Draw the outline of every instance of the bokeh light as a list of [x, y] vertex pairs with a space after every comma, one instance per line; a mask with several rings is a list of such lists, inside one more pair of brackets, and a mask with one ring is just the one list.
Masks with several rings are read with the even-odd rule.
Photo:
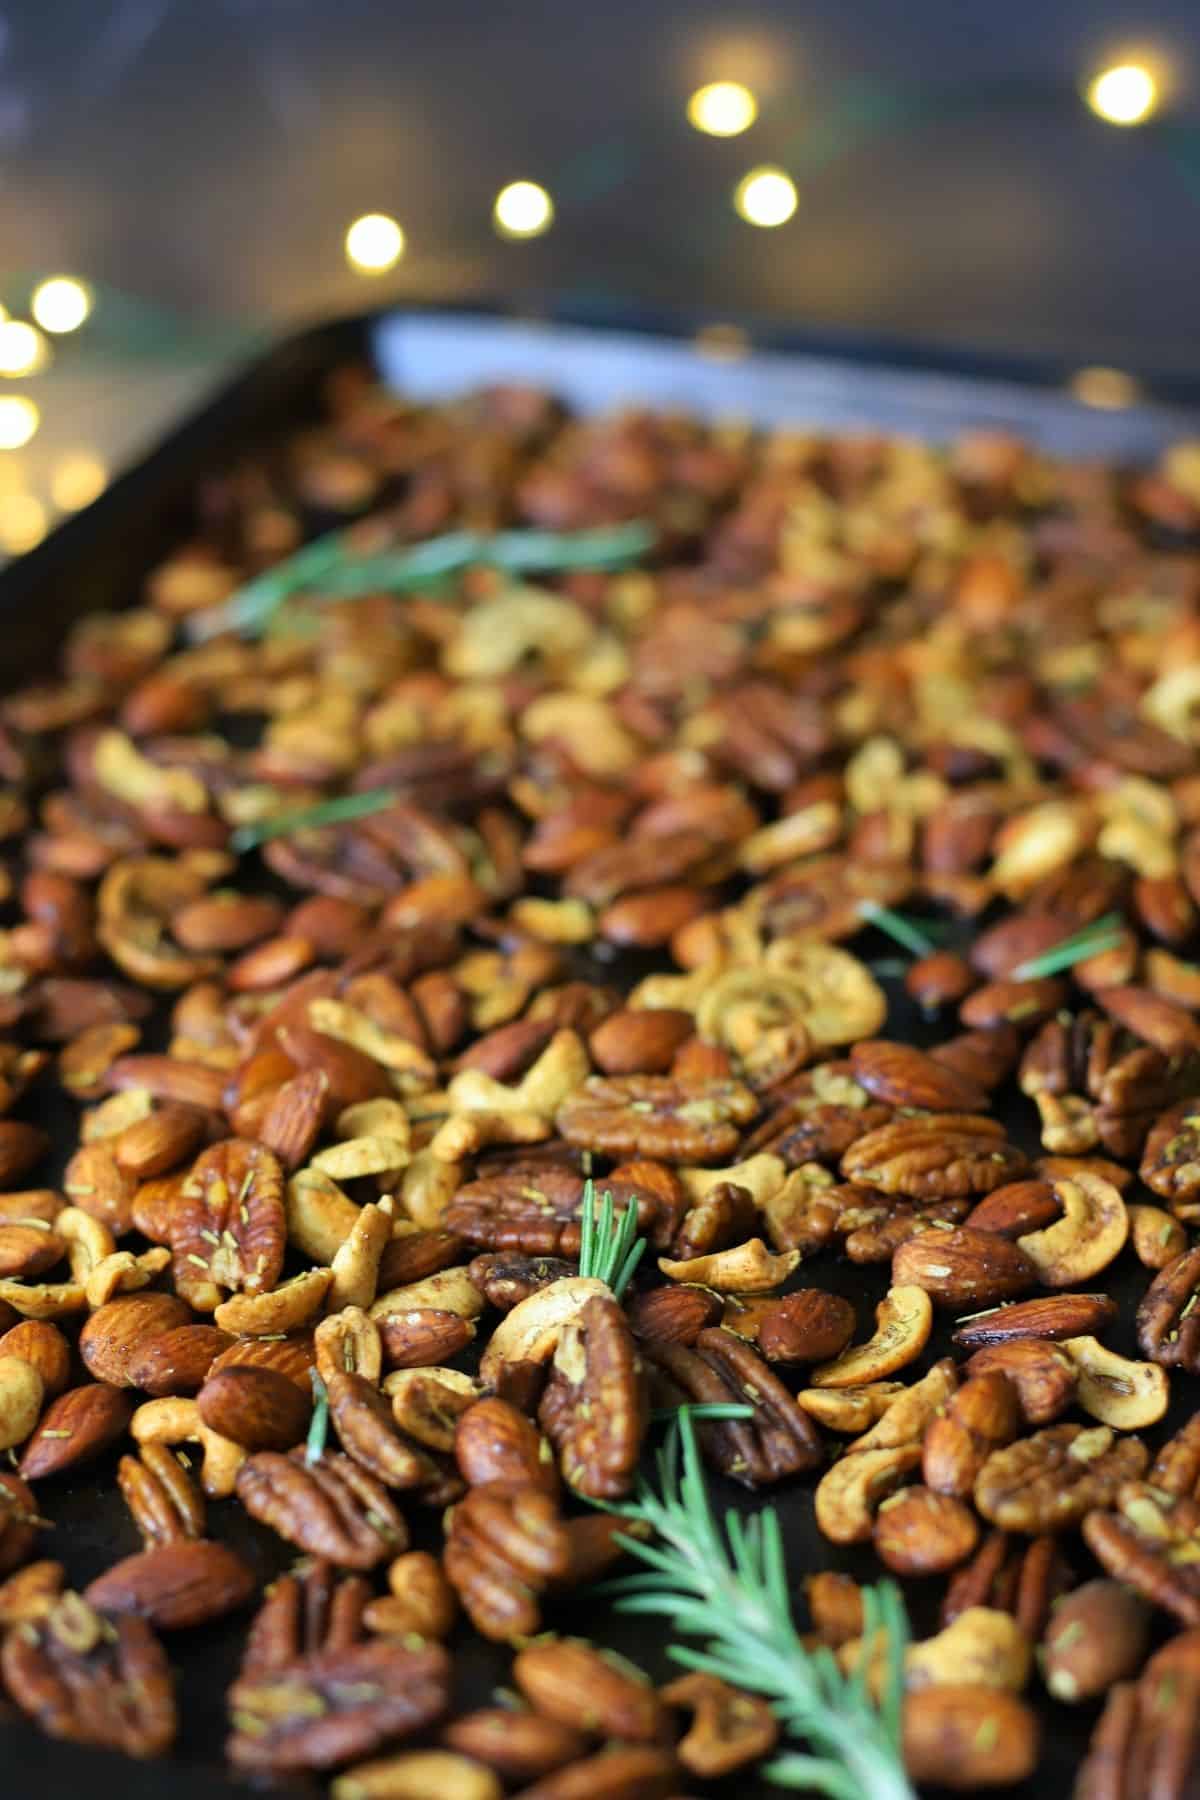
[[692, 342], [697, 353], [712, 361], [721, 362], [733, 362], [745, 358], [751, 350], [751, 341], [746, 329], [737, 324], [718, 322], [701, 327], [695, 332]]
[[37, 431], [40, 420], [40, 412], [35, 403], [26, 396], [10, 395], [0, 395], [0, 450], [19, 449], [29, 442]]
[[109, 482], [108, 470], [104, 462], [90, 450], [64, 454], [55, 465], [50, 476], [50, 495], [56, 507], [67, 512], [80, 510], [96, 499]]
[[1089, 366], [1077, 370], [1070, 379], [1069, 388], [1075, 398], [1088, 406], [1103, 410], [1119, 410], [1135, 405], [1141, 397], [1141, 386], [1134, 377], [1119, 369], [1103, 366]]
[[346, 232], [345, 251], [348, 263], [359, 273], [373, 275], [385, 273], [399, 261], [405, 250], [405, 236], [398, 222], [387, 215], [375, 213], [362, 216], [355, 220]]
[[93, 303], [91, 292], [82, 282], [67, 276], [57, 276], [43, 281], [35, 290], [31, 300], [31, 308], [34, 318], [44, 330], [55, 333], [69, 333], [83, 324], [91, 312]]
[[1158, 85], [1150, 70], [1139, 63], [1123, 63], [1106, 68], [1093, 79], [1087, 90], [1087, 101], [1093, 112], [1110, 124], [1132, 126], [1144, 122], [1154, 112], [1158, 97]]
[[0, 324], [0, 376], [17, 377], [32, 374], [45, 367], [49, 359], [49, 347], [45, 338], [33, 325], [21, 320], [8, 320]]
[[762, 167], [750, 171], [738, 184], [734, 194], [734, 206], [741, 217], [749, 223], [764, 228], [775, 228], [787, 222], [797, 210], [799, 196], [795, 183], [782, 169], [771, 167]]
[[554, 207], [551, 197], [545, 188], [531, 181], [519, 180], [506, 185], [496, 197], [493, 209], [493, 218], [496, 229], [501, 235], [512, 238], [524, 238], [539, 235], [549, 229], [554, 217]]
[[12, 555], [19, 555], [33, 549], [46, 535], [48, 521], [46, 507], [33, 494], [18, 492], [0, 496], [0, 549]]
[[690, 96], [687, 107], [687, 118], [694, 128], [709, 135], [728, 137], [742, 133], [754, 123], [758, 114], [758, 104], [755, 95], [741, 83], [729, 81], [716, 81], [699, 88]]

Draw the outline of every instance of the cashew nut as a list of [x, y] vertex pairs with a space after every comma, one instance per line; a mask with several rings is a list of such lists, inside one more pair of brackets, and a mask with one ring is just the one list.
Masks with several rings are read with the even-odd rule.
[[908, 1285], [891, 1288], [876, 1310], [877, 1329], [873, 1337], [864, 1344], [853, 1346], [836, 1359], [815, 1369], [811, 1378], [814, 1386], [828, 1388], [858, 1387], [888, 1377], [914, 1360], [925, 1347], [932, 1329], [932, 1305], [927, 1293], [919, 1287]]
[[355, 1373], [377, 1386], [382, 1372], [382, 1344], [378, 1328], [362, 1308], [348, 1303], [342, 1310], [321, 1320], [314, 1331], [314, 1345], [317, 1370], [327, 1383], [333, 1373]]
[[1129, 1220], [1125, 1202], [1115, 1186], [1098, 1175], [1081, 1171], [1072, 1176], [1056, 1178], [1052, 1184], [1065, 1216], [1042, 1231], [1026, 1234], [1016, 1242], [1037, 1268], [1043, 1285], [1054, 1288], [1068, 1288], [1087, 1282], [1108, 1266], [1122, 1250], [1129, 1234]]
[[782, 1158], [768, 1152], [760, 1152], [742, 1161], [721, 1169], [686, 1167], [677, 1171], [688, 1198], [694, 1203], [700, 1201], [716, 1186], [729, 1182], [744, 1188], [751, 1193], [756, 1207], [761, 1210], [769, 1198], [781, 1188], [787, 1176], [787, 1167]]
[[395, 1371], [384, 1379], [383, 1391], [391, 1400], [394, 1418], [401, 1429], [427, 1447], [446, 1453], [453, 1452], [458, 1419], [481, 1395], [482, 1389], [472, 1376], [448, 1367], [423, 1367]]
[[104, 1223], [78, 1208], [68, 1207], [59, 1213], [55, 1222], [55, 1230], [66, 1242], [68, 1260], [74, 1280], [85, 1285], [96, 1268], [115, 1251], [115, 1240], [112, 1233]]
[[346, 1002], [330, 998], [318, 998], [310, 1001], [308, 1007], [308, 1022], [314, 1031], [348, 1044], [394, 1072], [417, 1075], [432, 1081], [437, 1073], [427, 1054], [408, 1039], [384, 1030], [364, 1012]]
[[430, 1142], [429, 1150], [440, 1161], [458, 1163], [476, 1155], [491, 1145], [541, 1142], [552, 1135], [551, 1121], [541, 1114], [527, 1111], [472, 1111], [446, 1119]]
[[910, 1691], [941, 1685], [971, 1685], [1020, 1692], [1028, 1681], [1032, 1664], [1032, 1651], [1027, 1636], [1009, 1613], [982, 1606], [968, 1607], [936, 1636], [910, 1646], [906, 1654], [906, 1685]]
[[595, 1278], [567, 1276], [526, 1297], [501, 1319], [482, 1356], [479, 1373], [483, 1383], [493, 1383], [506, 1363], [525, 1361], [546, 1362], [554, 1355], [563, 1327], [595, 1296], [609, 1296], [610, 1290], [605, 1283]]
[[171, 1263], [171, 1252], [165, 1247], [155, 1247], [136, 1255], [129, 1251], [116, 1251], [100, 1260], [86, 1278], [85, 1289], [88, 1307], [94, 1310], [119, 1294], [135, 1292], [145, 1287]]
[[6, 1450], [24, 1442], [37, 1425], [44, 1398], [44, 1387], [42, 1376], [32, 1364], [14, 1355], [0, 1355], [0, 1450]]
[[815, 1492], [815, 1509], [817, 1524], [823, 1535], [834, 1543], [845, 1544], [868, 1541], [872, 1536], [875, 1512], [881, 1502], [901, 1485], [907, 1475], [919, 1466], [922, 1452], [918, 1443], [881, 1449], [855, 1450], [841, 1458], [822, 1477]]
[[761, 1238], [755, 1237], [735, 1247], [683, 1260], [658, 1258], [659, 1269], [672, 1280], [685, 1283], [699, 1283], [722, 1292], [745, 1293], [765, 1292], [781, 1286], [802, 1259], [798, 1249], [779, 1255], [772, 1254]]
[[380, 1132], [346, 1139], [315, 1154], [308, 1167], [339, 1182], [376, 1174], [387, 1174], [402, 1169], [409, 1160], [407, 1141]]
[[838, 1389], [806, 1389], [796, 1394], [797, 1402], [820, 1424], [839, 1435], [855, 1437], [866, 1431], [887, 1411], [899, 1394], [905, 1391], [902, 1383], [882, 1381], [858, 1388]]
[[398, 1190], [401, 1204], [408, 1216], [422, 1229], [434, 1229], [439, 1225], [451, 1201], [463, 1181], [463, 1169], [459, 1163], [436, 1156], [427, 1148], [415, 1153], [403, 1174]]
[[1155, 1363], [1127, 1359], [1102, 1345], [1095, 1336], [1085, 1335], [1063, 1341], [1061, 1348], [1070, 1356], [1078, 1371], [1076, 1398], [1080, 1406], [1094, 1418], [1115, 1429], [1133, 1432], [1155, 1423], [1166, 1413], [1170, 1395], [1169, 1380], [1165, 1369]]
[[268, 1292], [255, 1295], [236, 1293], [216, 1307], [213, 1320], [219, 1328], [240, 1336], [271, 1336], [290, 1333], [311, 1324], [321, 1311], [333, 1279], [331, 1268], [314, 1268], [300, 1274]]
[[346, 1307], [362, 1308], [370, 1306], [376, 1295], [380, 1260], [393, 1232], [392, 1200], [386, 1196], [381, 1202], [368, 1204], [362, 1208], [349, 1235], [338, 1249], [331, 1263], [332, 1280], [326, 1299], [326, 1312], [337, 1313]]
[[285, 1198], [288, 1241], [319, 1264], [331, 1265], [338, 1251], [354, 1229], [360, 1210], [327, 1174], [308, 1167], [299, 1171], [288, 1181]]

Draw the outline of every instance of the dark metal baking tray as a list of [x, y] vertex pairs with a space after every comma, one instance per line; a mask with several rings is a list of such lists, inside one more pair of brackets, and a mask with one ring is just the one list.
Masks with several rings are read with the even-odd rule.
[[[861, 349], [853, 358], [826, 344], [749, 333], [731, 360], [727, 333], [717, 360], [692, 319], [514, 318], [447, 307], [432, 311], [396, 311], [333, 322], [295, 336], [264, 356], [94, 503], [0, 577], [0, 688], [29, 679], [49, 667], [66, 628], [83, 613], [132, 603], [146, 574], [188, 528], [198, 483], [247, 452], [265, 448], [320, 416], [323, 384], [338, 367], [366, 361], [388, 384], [431, 399], [489, 380], [533, 381], [554, 388], [571, 406], [588, 411], [629, 400], [772, 424], [894, 431], [939, 441], [969, 427], [1008, 428], [1052, 451], [1138, 461], [1197, 426], [1188, 413], [1159, 405], [1101, 414], [1044, 383], [1018, 379], [1013, 370], [904, 367]], [[221, 1762], [225, 1699], [247, 1623], [241, 1618], [168, 1640], [180, 1677], [182, 1730], [171, 1761], [147, 1766], [48, 1742], [7, 1706], [0, 1715], [0, 1754], [13, 1785], [35, 1777], [43, 1791], [62, 1793], [82, 1783], [137, 1800], [173, 1790], [184, 1800], [234, 1789]], [[42, 1553], [64, 1560], [71, 1583], [81, 1585], [138, 1545], [114, 1481], [115, 1459], [39, 1490], [39, 1506], [54, 1523]], [[658, 1676], [666, 1674], [665, 1641], [653, 1625], [621, 1619], [603, 1602], [576, 1594], [561, 1602], [549, 1623], [623, 1649]], [[767, 1496], [780, 1508], [792, 1580], [817, 1567], [840, 1566], [863, 1576], [879, 1573], [869, 1554], [836, 1552], [815, 1530], [810, 1482]], [[1057, 1800], [1068, 1788], [1096, 1711], [1046, 1704], [1044, 1757], [1036, 1779], [1008, 1792], [1017, 1800]], [[885, 1276], [824, 1255], [798, 1271], [798, 1283], [836, 1288], [856, 1303], [866, 1336]], [[290, 1560], [287, 1550], [228, 1501], [212, 1507], [212, 1530], [243, 1550], [266, 1581]], [[507, 1675], [507, 1654], [462, 1631], [457, 1704], [482, 1704]], [[1124, 1301], [1125, 1320], [1109, 1341], [1121, 1351], [1133, 1350], [1128, 1318], [1146, 1278], [1133, 1271], [1107, 1287]], [[893, 981], [889, 1031], [922, 1042], [928, 1029]], [[932, 1627], [940, 1585], [909, 1584], [908, 1601], [918, 1630]], [[42, 1115], [65, 1159], [74, 1111], [62, 1102]], [[1032, 1149], [1032, 1108], [1014, 1100], [1009, 1128]], [[752, 1509], [760, 1501], [720, 1482], [719, 1502]], [[603, 980], [621, 979], [621, 965], [607, 962], [596, 971]], [[742, 1796], [779, 1792], [742, 1779]], [[1174, 1424], [1192, 1408], [1182, 1395], [1173, 1410]], [[948, 1346], [940, 1331], [928, 1359]], [[36, 1096], [25, 1112], [38, 1118]]]

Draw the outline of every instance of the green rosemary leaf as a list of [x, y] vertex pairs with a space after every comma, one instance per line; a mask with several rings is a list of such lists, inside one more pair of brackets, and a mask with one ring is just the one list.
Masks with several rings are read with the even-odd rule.
[[395, 804], [399, 796], [394, 789], [373, 789], [335, 797], [307, 808], [299, 808], [282, 812], [266, 819], [239, 827], [230, 837], [230, 846], [235, 853], [243, 853], [271, 839], [325, 826], [359, 819], [384, 810]]
[[581, 1203], [581, 1237], [579, 1255], [579, 1275], [604, 1281], [619, 1299], [637, 1267], [646, 1247], [645, 1240], [638, 1237], [638, 1215], [636, 1199], [630, 1198], [617, 1220], [612, 1190], [606, 1190], [597, 1213], [594, 1181], [589, 1177], [585, 1183]]
[[324, 1453], [329, 1424], [328, 1395], [324, 1380], [314, 1366], [310, 1371], [310, 1379], [314, 1396], [314, 1410], [306, 1442], [305, 1461], [309, 1467], [320, 1461]]
[[[623, 1259], [611, 1284], [614, 1295], [618, 1300], [622, 1297], [647, 1248], [647, 1241], [643, 1238], [638, 1238]], [[636, 1207], [632, 1205], [627, 1209], [626, 1218], [632, 1213], [636, 1230]]]
[[413, 591], [477, 563], [515, 572], [621, 568], [645, 555], [655, 545], [656, 531], [647, 521], [575, 532], [532, 529], [489, 534], [460, 530], [413, 545], [403, 545], [365, 555], [354, 547], [363, 540], [360, 525], [319, 538], [239, 590], [222, 606], [189, 622], [190, 635], [198, 641], [228, 630], [257, 636], [290, 596], [309, 589], [317, 599], [347, 599], [380, 592]]
[[1028, 959], [1013, 970], [1010, 978], [1021, 981], [1038, 979], [1062, 972], [1083, 960], [1119, 945], [1123, 935], [1123, 921], [1120, 914], [1110, 913], [1052, 947], [1041, 955]]
[[937, 949], [932, 939], [914, 923], [900, 914], [871, 900], [861, 900], [858, 907], [859, 916], [916, 956], [921, 957], [932, 954]]
[[[689, 1416], [700, 1421], [712, 1421], [753, 1418], [752, 1406], [733, 1403], [688, 1403]], [[680, 1406], [667, 1406], [652, 1409], [650, 1416], [652, 1422], [677, 1422], [681, 1410]]]

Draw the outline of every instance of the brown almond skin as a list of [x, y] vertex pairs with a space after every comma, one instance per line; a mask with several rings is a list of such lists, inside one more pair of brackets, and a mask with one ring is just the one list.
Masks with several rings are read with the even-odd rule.
[[1038, 1426], [1053, 1423], [1073, 1401], [1078, 1383], [1078, 1370], [1071, 1358], [1050, 1340], [1031, 1338], [1018, 1339], [980, 1347], [965, 1364], [969, 1387], [975, 1379], [996, 1374], [1003, 1375], [1016, 1392], [1023, 1418], [1029, 1425]]
[[1118, 1310], [1116, 1303], [1105, 1295], [1060, 1293], [999, 1308], [983, 1317], [963, 1322], [954, 1333], [954, 1343], [962, 1348], [973, 1349], [1022, 1337], [1035, 1337], [1057, 1341], [1080, 1335], [1102, 1335], [1105, 1328], [1115, 1320]]
[[147, 1342], [167, 1331], [190, 1322], [193, 1316], [186, 1303], [170, 1293], [143, 1293], [118, 1298], [98, 1308], [87, 1321], [81, 1332], [79, 1342], [80, 1353], [89, 1372], [98, 1379], [119, 1387], [135, 1385], [129, 1374], [130, 1363]]
[[462, 1350], [475, 1335], [471, 1321], [441, 1309], [423, 1309], [414, 1312], [391, 1315], [377, 1321], [382, 1341], [385, 1363], [389, 1369], [442, 1365]]
[[1117, 1580], [1097, 1579], [1084, 1584], [1060, 1599], [1051, 1616], [1039, 1654], [1044, 1682], [1052, 1696], [1069, 1704], [1096, 1698], [1118, 1682], [1132, 1678], [1142, 1666], [1149, 1638], [1151, 1610], [1139, 1595]]
[[666, 943], [678, 930], [710, 908], [712, 902], [703, 890], [682, 885], [665, 886], [629, 894], [612, 903], [601, 912], [597, 922], [599, 934], [607, 940], [624, 948], [653, 948]]
[[130, 1384], [156, 1397], [193, 1394], [202, 1386], [216, 1358], [238, 1342], [232, 1335], [214, 1326], [196, 1323], [178, 1326], [153, 1338], [130, 1359], [126, 1371]]
[[441, 1730], [442, 1744], [493, 1769], [506, 1781], [514, 1784], [534, 1781], [585, 1756], [589, 1744], [585, 1735], [568, 1725], [534, 1712], [505, 1707], [483, 1708], [452, 1721]]
[[774, 1302], [761, 1317], [757, 1339], [759, 1350], [770, 1361], [790, 1364], [820, 1362], [835, 1359], [852, 1339], [856, 1326], [855, 1308], [843, 1297], [816, 1289], [802, 1289]]
[[854, 1078], [875, 1098], [890, 1105], [936, 1111], [973, 1113], [987, 1111], [987, 1092], [968, 1077], [909, 1045], [884, 1039], [872, 1039], [855, 1044], [850, 1053]]
[[1130, 985], [1106, 988], [1096, 995], [1099, 1003], [1111, 1017], [1168, 1057], [1200, 1053], [1200, 1023], [1184, 1008], [1148, 989]]
[[976, 1547], [980, 1529], [971, 1508], [960, 1499], [915, 1485], [884, 1501], [876, 1515], [873, 1545], [881, 1561], [894, 1573], [906, 1578], [944, 1573], [965, 1560]]
[[961, 1000], [976, 983], [976, 977], [965, 959], [950, 951], [937, 951], [914, 961], [906, 972], [904, 983], [906, 991], [926, 1013], [933, 1013], [941, 1007]]
[[502, 1082], [511, 1082], [519, 1078], [547, 1045], [554, 1034], [555, 1026], [551, 1020], [518, 1019], [493, 1029], [470, 1046], [454, 1060], [455, 1071], [471, 1068], [479, 1070]]
[[49, 1321], [24, 1320], [0, 1336], [0, 1356], [11, 1355], [31, 1364], [41, 1376], [46, 1400], [53, 1400], [65, 1391], [71, 1374], [71, 1352], [69, 1344], [60, 1329]]
[[931, 1231], [909, 1239], [895, 1251], [892, 1266], [892, 1286], [916, 1285], [924, 1288], [936, 1306], [958, 1310], [973, 1306], [986, 1306], [1022, 1293], [1037, 1284], [1037, 1270], [1018, 1246], [995, 1233], [959, 1228], [948, 1231]]
[[486, 1398], [469, 1407], [457, 1420], [454, 1453], [461, 1474], [471, 1487], [497, 1481], [512, 1482], [555, 1496], [560, 1488], [557, 1467], [546, 1440], [532, 1421], [507, 1402], [497, 1398]]
[[209, 1376], [196, 1397], [201, 1418], [210, 1429], [251, 1451], [289, 1449], [302, 1440], [308, 1428], [312, 1409], [298, 1384], [283, 1374], [268, 1368], [233, 1364]]
[[597, 1067], [607, 1075], [657, 1074], [669, 1072], [677, 1050], [694, 1032], [695, 1022], [691, 1014], [680, 1010], [664, 1008], [623, 1009], [612, 1014], [593, 1031], [588, 1041], [589, 1051]]
[[996, 1233], [1010, 1239], [1043, 1229], [1056, 1222], [1061, 1215], [1061, 1208], [1050, 1181], [1027, 1179], [1007, 1184], [987, 1195], [968, 1215], [964, 1223], [967, 1228]]
[[212, 1374], [232, 1366], [251, 1366], [276, 1370], [297, 1384], [307, 1397], [311, 1397], [310, 1371], [317, 1359], [311, 1334], [298, 1334], [284, 1339], [245, 1339], [235, 1341], [218, 1355], [207, 1373]]
[[930, 1784], [969, 1792], [981, 1787], [1004, 1786], [1024, 1780], [1035, 1770], [1038, 1752], [1038, 1724], [1032, 1709], [1017, 1696], [998, 1688], [944, 1685], [907, 1694], [904, 1702], [903, 1743], [905, 1764], [910, 1778], [917, 1784]]
[[201, 1142], [205, 1133], [204, 1115], [193, 1107], [172, 1102], [120, 1132], [114, 1146], [114, 1154], [119, 1167], [139, 1179], [148, 1179], [165, 1173], [179, 1166]]
[[257, 1587], [256, 1577], [242, 1558], [225, 1546], [208, 1540], [181, 1541], [147, 1550], [123, 1559], [91, 1583], [84, 1597], [101, 1612], [134, 1614], [163, 1630], [191, 1627], [218, 1618], [248, 1602]]
[[701, 1331], [720, 1322], [724, 1308], [720, 1297], [708, 1289], [683, 1285], [671, 1285], [650, 1290], [633, 1296], [627, 1303], [627, 1315], [635, 1337], [650, 1346], [674, 1343], [693, 1344]]
[[18, 1470], [24, 1479], [39, 1480], [72, 1469], [100, 1454], [124, 1434], [135, 1408], [128, 1394], [101, 1381], [70, 1389], [59, 1395], [47, 1408], [24, 1450]]
[[537, 1711], [573, 1727], [628, 1742], [649, 1743], [662, 1742], [668, 1722], [668, 1711], [648, 1680], [642, 1682], [614, 1665], [588, 1644], [576, 1639], [554, 1638], [532, 1644], [518, 1653], [512, 1665], [512, 1679]]
[[991, 982], [968, 995], [959, 1008], [959, 1018], [970, 1029], [991, 1029], [1006, 1023], [1027, 1031], [1042, 1023], [1066, 1004], [1068, 990], [1065, 983], [1054, 976], [1025, 981], [1005, 980]]

